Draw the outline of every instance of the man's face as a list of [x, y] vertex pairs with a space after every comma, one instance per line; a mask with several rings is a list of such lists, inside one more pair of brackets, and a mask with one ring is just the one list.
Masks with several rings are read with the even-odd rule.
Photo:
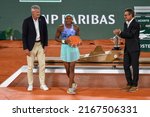
[[40, 13], [41, 14], [39, 9], [33, 9], [32, 11], [32, 15], [34, 19], [36, 19], [40, 17]]
[[71, 16], [67, 16], [65, 19], [65, 24], [69, 24], [68, 25], [72, 24], [73, 20]]
[[133, 17], [132, 18], [132, 14], [130, 14], [130, 13], [126, 11], [124, 14], [124, 18], [126, 21], [130, 21]]

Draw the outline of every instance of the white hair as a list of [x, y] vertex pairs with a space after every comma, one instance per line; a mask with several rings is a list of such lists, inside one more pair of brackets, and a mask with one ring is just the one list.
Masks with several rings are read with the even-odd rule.
[[36, 9], [41, 10], [40, 6], [38, 5], [35, 5], [31, 6], [31, 11], [34, 11]]

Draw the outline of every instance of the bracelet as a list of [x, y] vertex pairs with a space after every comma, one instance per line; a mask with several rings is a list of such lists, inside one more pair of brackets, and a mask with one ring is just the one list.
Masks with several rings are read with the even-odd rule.
[[60, 41], [63, 43], [61, 44], [65, 44], [65, 40]]

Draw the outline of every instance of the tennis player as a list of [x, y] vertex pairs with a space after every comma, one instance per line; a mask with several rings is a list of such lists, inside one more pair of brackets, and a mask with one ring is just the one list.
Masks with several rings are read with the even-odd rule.
[[73, 23], [74, 16], [70, 14], [65, 15], [64, 24], [60, 25], [57, 29], [55, 37], [56, 41], [60, 42], [61, 44], [61, 59], [64, 63], [65, 69], [66, 69], [66, 73], [69, 79], [69, 86], [67, 90], [67, 93], [70, 94], [76, 94], [77, 83], [75, 83], [74, 79], [75, 75], [74, 70], [75, 72], [75, 64], [78, 59], [79, 59], [80, 53], [78, 47], [74, 47], [69, 45], [70, 41], [68, 38], [75, 35], [79, 36], [80, 31], [78, 26], [74, 24]]

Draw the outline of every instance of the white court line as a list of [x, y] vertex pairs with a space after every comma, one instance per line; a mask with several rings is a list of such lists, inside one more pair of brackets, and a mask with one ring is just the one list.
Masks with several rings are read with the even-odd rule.
[[[75, 73], [86, 73], [84, 74], [88, 73], [93, 74], [97, 73], [106, 74], [124, 74], [124, 71], [122, 67], [118, 68], [114, 68], [114, 69], [109, 67], [108, 69], [108, 67], [92, 66], [76, 66], [75, 71]], [[27, 71], [27, 65], [24, 65], [20, 68], [13, 74], [7, 79], [2, 83], [1, 82], [0, 87], [5, 87], [9, 86], [9, 84], [15, 80], [21, 73], [26, 73]], [[47, 68], [46, 66], [45, 73], [66, 73], [64, 66], [48, 66]], [[148, 66], [148, 69], [147, 67], [145, 68], [140, 68], [140, 69], [139, 73], [142, 74], [150, 74], [150, 70]], [[33, 73], [37, 73], [38, 71], [37, 67], [33, 69]]]
[[25, 66], [23, 66], [20, 68], [13, 74], [2, 83], [1, 82], [0, 87], [6, 87], [20, 75], [23, 71], [24, 68], [25, 70]]

